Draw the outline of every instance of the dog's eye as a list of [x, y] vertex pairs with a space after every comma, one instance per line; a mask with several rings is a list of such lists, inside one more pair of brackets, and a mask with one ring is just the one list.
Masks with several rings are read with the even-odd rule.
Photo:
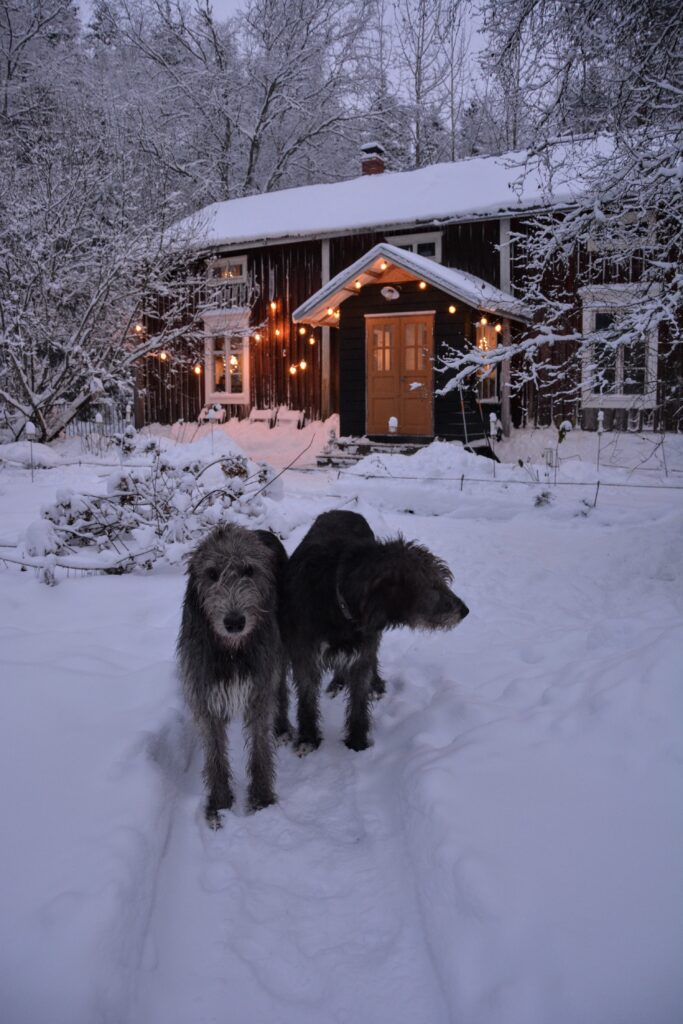
[[207, 576], [209, 580], [213, 582], [217, 582], [220, 577], [220, 574], [217, 568], [210, 568], [207, 572]]
[[246, 577], [252, 577], [254, 571], [252, 565], [247, 565], [243, 567], [242, 575]]

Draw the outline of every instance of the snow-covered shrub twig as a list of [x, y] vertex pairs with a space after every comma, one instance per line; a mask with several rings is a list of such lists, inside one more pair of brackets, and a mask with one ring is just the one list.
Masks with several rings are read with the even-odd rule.
[[99, 495], [60, 490], [55, 502], [42, 508], [41, 519], [31, 524], [25, 533], [24, 552], [31, 560], [61, 556], [87, 555], [87, 567], [112, 572], [126, 572], [141, 561], [146, 567], [162, 557], [175, 562], [204, 531], [227, 519], [245, 522], [263, 519], [266, 510], [263, 497], [274, 477], [274, 471], [265, 463], [254, 464], [239, 454], [224, 455], [210, 461], [186, 457], [177, 462], [156, 449], [149, 467], [137, 468], [122, 467], [108, 477], [106, 494]]

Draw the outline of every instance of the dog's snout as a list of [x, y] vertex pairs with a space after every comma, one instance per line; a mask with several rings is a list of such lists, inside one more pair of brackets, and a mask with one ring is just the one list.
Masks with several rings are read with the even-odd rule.
[[240, 613], [230, 613], [225, 616], [223, 621], [225, 628], [228, 633], [240, 633], [244, 628], [246, 619], [244, 615]]
[[457, 602], [457, 609], [460, 615], [461, 620], [465, 618], [469, 613], [469, 609], [463, 602], [458, 599]]

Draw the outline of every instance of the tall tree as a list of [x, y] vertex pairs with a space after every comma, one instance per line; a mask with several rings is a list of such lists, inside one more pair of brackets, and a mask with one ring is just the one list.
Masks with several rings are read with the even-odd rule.
[[[519, 52], [525, 54], [521, 81], [533, 145], [528, 172], [546, 177], [548, 214], [537, 218], [517, 240], [516, 251], [526, 269], [520, 293], [534, 311], [535, 330], [520, 344], [498, 352], [499, 360], [517, 354], [518, 384], [530, 378], [539, 383], [564, 381], [567, 393], [577, 394], [582, 382], [598, 390], [609, 385], [610, 368], [617, 359], [623, 367], [640, 363], [640, 387], [656, 387], [652, 376], [643, 383], [643, 354], [648, 338], [658, 336], [660, 358], [667, 355], [678, 367], [678, 382], [658, 399], [669, 406], [680, 401], [683, 310], [683, 24], [678, 0], [486, 0], [485, 25], [498, 44], [496, 59], [502, 66], [519, 67]], [[599, 332], [582, 333], [580, 290], [620, 279], [634, 282], [629, 303], [625, 300]], [[552, 209], [558, 184], [574, 193], [563, 212]], [[476, 371], [477, 353], [471, 353], [458, 363], [463, 376]]]

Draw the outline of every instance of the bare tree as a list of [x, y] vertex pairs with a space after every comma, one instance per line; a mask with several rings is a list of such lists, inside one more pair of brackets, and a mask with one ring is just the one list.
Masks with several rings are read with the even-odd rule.
[[[527, 172], [545, 177], [547, 214], [534, 217], [516, 240], [519, 294], [532, 309], [535, 326], [519, 343], [498, 351], [497, 360], [511, 359], [517, 387], [529, 380], [576, 398], [582, 388], [598, 393], [615, 387], [615, 365], [620, 366], [621, 384], [642, 394], [650, 388], [649, 405], [657, 384], [644, 356], [655, 338], [660, 362], [669, 359], [668, 384], [659, 386], [658, 404], [668, 406], [669, 423], [680, 398], [683, 253], [683, 25], [677, 0], [630, 0], [617, 4], [609, 0], [491, 0], [486, 5], [487, 24], [499, 42], [498, 59], [516, 64], [521, 46], [525, 56], [524, 91], [534, 139]], [[598, 330], [584, 331], [582, 299], [603, 285], [628, 282], [629, 300], [618, 303]], [[456, 362], [461, 377], [478, 372], [479, 354], [472, 351]], [[559, 191], [572, 196], [559, 211], [555, 198]], [[589, 139], [580, 133], [587, 127], [592, 130]]]
[[452, 5], [446, 0], [395, 0], [395, 14], [397, 41], [397, 57], [402, 86], [405, 92], [411, 115], [411, 126], [414, 166], [421, 167], [429, 163], [431, 135], [434, 127], [435, 109], [449, 74], [448, 55], [444, 42], [448, 23], [451, 17]]

